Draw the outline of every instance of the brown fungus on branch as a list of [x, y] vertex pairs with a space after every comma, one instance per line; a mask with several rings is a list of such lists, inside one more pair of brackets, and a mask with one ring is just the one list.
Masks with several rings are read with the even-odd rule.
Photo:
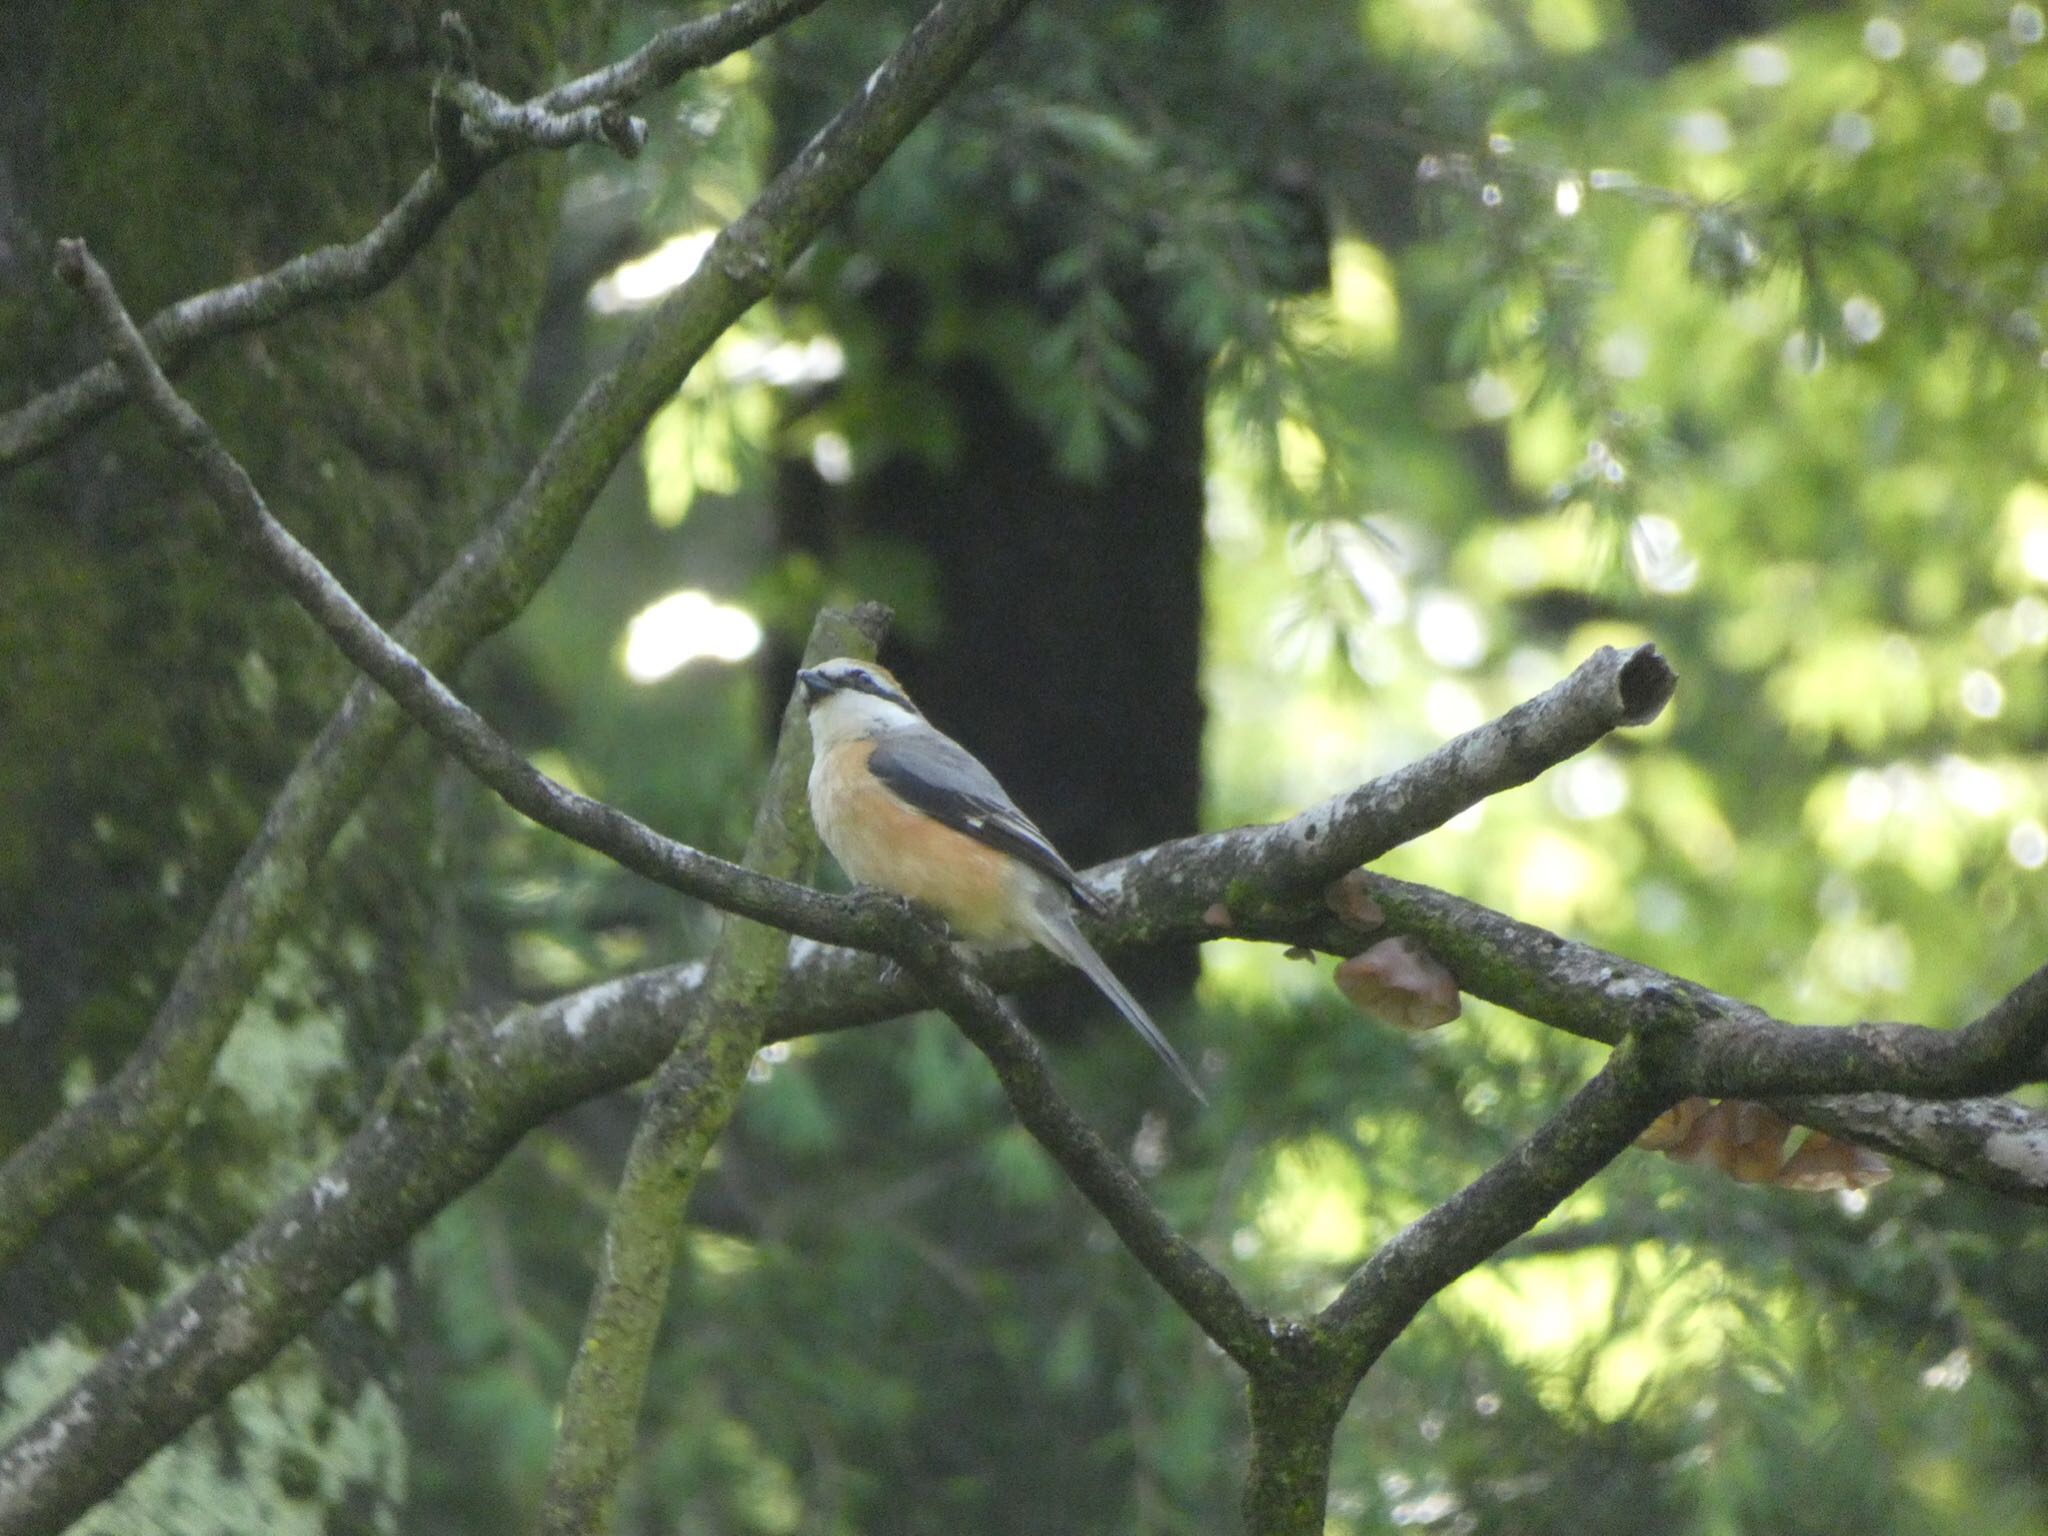
[[1403, 935], [1385, 939], [1339, 965], [1334, 976], [1339, 989], [1355, 1007], [1397, 1028], [1411, 1032], [1432, 1029], [1460, 1017], [1462, 1005], [1455, 977], [1411, 936]]
[[1385, 912], [1371, 894], [1364, 869], [1354, 869], [1330, 884], [1324, 892], [1325, 904], [1345, 925], [1361, 932], [1370, 932], [1385, 925]]
[[1637, 1138], [1636, 1147], [1662, 1152], [1673, 1161], [1716, 1168], [1741, 1183], [1763, 1183], [1804, 1192], [1830, 1192], [1865, 1189], [1887, 1181], [1891, 1175], [1890, 1165], [1874, 1151], [1818, 1131], [1811, 1132], [1788, 1158], [1785, 1149], [1794, 1124], [1772, 1107], [1750, 1101], [1689, 1098], [1669, 1108]]
[[1771, 1182], [1780, 1187], [1806, 1192], [1831, 1192], [1863, 1190], [1889, 1181], [1893, 1170], [1883, 1157], [1865, 1147], [1816, 1131], [1809, 1134], [1776, 1173]]

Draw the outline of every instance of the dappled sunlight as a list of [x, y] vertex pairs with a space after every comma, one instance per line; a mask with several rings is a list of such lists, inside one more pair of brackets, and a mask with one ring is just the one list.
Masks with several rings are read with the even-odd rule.
[[776, 391], [794, 379], [830, 379], [844, 367], [844, 352], [830, 338], [777, 342], [742, 325], [724, 334], [670, 402], [651, 420], [639, 449], [650, 517], [662, 527], [681, 523], [699, 496], [733, 496], [741, 490], [776, 417]]
[[[1616, 1249], [1597, 1246], [1584, 1253], [1498, 1261], [1464, 1277], [1444, 1294], [1441, 1304], [1495, 1336], [1501, 1349], [1536, 1370], [1548, 1393], [1573, 1393], [1603, 1417], [1626, 1416], [1656, 1383], [1707, 1370], [1724, 1358], [1753, 1326], [1731, 1275], [1715, 1261], [1648, 1242]], [[1624, 1274], [1630, 1303], [1623, 1305]]]
[[1334, 996], [1328, 958], [1318, 957], [1312, 961], [1288, 959], [1280, 948], [1267, 944], [1221, 941], [1202, 945], [1197, 998], [1203, 1008], [1220, 1012], [1255, 1010], [1273, 1005], [1300, 1006]]
[[1933, 687], [1924, 650], [1911, 635], [1838, 625], [1829, 632], [1812, 636], [1771, 679], [1770, 696], [1784, 722], [1819, 745], [1833, 738], [1867, 753], [1924, 728], [1934, 713]]
[[2008, 583], [2016, 586], [2024, 583], [2048, 585], [2048, 487], [2035, 480], [2024, 480], [2014, 485], [2005, 500], [2001, 517], [2002, 540], [1998, 552], [1998, 570]]
[[587, 299], [592, 310], [600, 314], [616, 314], [652, 304], [682, 284], [700, 267], [718, 233], [715, 229], [688, 231], [671, 237], [646, 254], [623, 263], [592, 286]]
[[1550, 829], [1538, 829], [1525, 834], [1516, 847], [1506, 850], [1513, 910], [1527, 921], [1555, 929], [1571, 929], [1586, 921], [1611, 921], [1625, 910], [1620, 872], [1607, 852], [1590, 841]]
[[1829, 858], [1848, 869], [1886, 861], [1930, 890], [1942, 890], [1955, 881], [1966, 858], [1990, 856], [2017, 835], [2016, 811], [2037, 815], [2048, 790], [2037, 767], [2012, 763], [1989, 763], [1950, 753], [1932, 764], [1898, 761], [1825, 777], [1815, 784], [1807, 805], [1807, 820]]
[[1301, 1266], [1350, 1264], [1363, 1258], [1368, 1234], [1365, 1212], [1379, 1207], [1372, 1199], [1367, 1176], [1354, 1151], [1331, 1138], [1317, 1137], [1274, 1149], [1261, 1194], [1256, 1202], [1253, 1226], [1258, 1236], [1258, 1250], [1274, 1263]]
[[1341, 236], [1331, 246], [1329, 307], [1344, 331], [1340, 339], [1363, 357], [1389, 354], [1399, 341], [1400, 305], [1391, 265], [1380, 249], [1357, 237]]
[[762, 627], [745, 609], [717, 602], [704, 592], [686, 589], [671, 593], [636, 614], [626, 628], [620, 662], [627, 676], [639, 684], [661, 680], [693, 661], [702, 658], [734, 663], [752, 656], [762, 643]]

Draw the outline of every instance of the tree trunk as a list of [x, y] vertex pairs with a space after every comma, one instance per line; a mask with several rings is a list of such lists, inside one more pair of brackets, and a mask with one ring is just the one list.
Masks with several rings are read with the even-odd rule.
[[1321, 1536], [1324, 1528], [1334, 1433], [1348, 1402], [1348, 1394], [1335, 1390], [1329, 1382], [1313, 1379], [1304, 1382], [1254, 1381], [1247, 1387], [1253, 1440], [1243, 1502], [1245, 1536]]
[[[844, 487], [825, 484], [805, 460], [784, 461], [775, 501], [782, 545], [843, 569], [859, 550], [909, 552], [927, 582], [935, 610], [899, 627], [887, 657], [931, 719], [975, 752], [1077, 867], [1194, 831], [1200, 814], [1203, 705], [1200, 690], [1206, 381], [1211, 355], [1180, 338], [1167, 318], [1168, 295], [1141, 270], [1109, 274], [1128, 324], [1143, 428], [1134, 442], [1110, 431], [1106, 461], [1092, 479], [1062, 471], [1057, 444], [994, 367], [932, 344], [932, 328], [1021, 310], [1050, 325], [1057, 317], [1041, 275], [1063, 240], [1043, 206], [1017, 203], [1013, 179], [997, 160], [953, 217], [985, 229], [976, 248], [1009, 252], [966, 274], [891, 268], [856, 295], [816, 294], [858, 333], [873, 334], [891, 392], [946, 412], [957, 449], [945, 460], [874, 440], [850, 444], [860, 473]], [[1189, 100], [1199, 99], [1204, 72], [1219, 69], [1216, 0], [1173, 0], [1174, 24], [1158, 74]], [[1186, 992], [1195, 975], [1192, 958], [1178, 954], [1122, 963], [1134, 988], [1155, 1001]], [[799, 80], [778, 93], [777, 133], [791, 149], [809, 132], [818, 107]], [[1058, 997], [1043, 1019], [1109, 1018], [1080, 986]], [[887, 181], [871, 195], [886, 209]]]
[[[1134, 290], [1127, 302], [1147, 383], [1144, 442], [1114, 447], [1099, 481], [1078, 481], [1057, 468], [1055, 446], [986, 366], [962, 359], [936, 369], [933, 386], [960, 423], [960, 451], [945, 469], [910, 453], [893, 454], [839, 493], [794, 465], [784, 475], [780, 508], [787, 542], [827, 554], [861, 538], [902, 542], [928, 563], [938, 608], [935, 634], [893, 644], [890, 659], [925, 712], [979, 755], [1077, 867], [1195, 830], [1199, 809], [1202, 706], [1199, 688], [1205, 377], [1207, 364], [1167, 334], [1153, 296]], [[879, 283], [868, 313], [912, 356], [925, 313], [913, 281]], [[984, 306], [1035, 302], [1034, 273], [1023, 269], [988, 274], [974, 299]]]
[[[9, 813], [0, 824], [0, 1153], [112, 1071], [137, 1040], [269, 799], [350, 675], [319, 634], [265, 578], [132, 411], [0, 479], [0, 779]], [[49, 273], [53, 239], [84, 234], [140, 317], [181, 296], [262, 270], [311, 245], [359, 236], [426, 162], [434, 5], [257, 7], [207, 0], [138, 9], [104, 0], [34, 0], [11, 6], [0, 71], [0, 395], [11, 406], [95, 358], [76, 305]], [[324, 1159], [375, 1092], [383, 1064], [435, 1014], [451, 983], [440, 941], [427, 755], [408, 752], [338, 840], [301, 917], [248, 1005], [184, 1136], [103, 1208], [74, 1212], [0, 1282], [0, 1433], [31, 1415], [149, 1308]], [[457, 542], [494, 488], [546, 246], [554, 171], [536, 159], [497, 173], [404, 278], [373, 300], [303, 317], [221, 348], [182, 381], [300, 534], [380, 616], [395, 615]], [[404, 1433], [393, 1387], [394, 1293], [388, 1274], [357, 1287], [325, 1322], [84, 1522], [86, 1532], [390, 1530], [404, 1492]], [[466, 6], [492, 84], [529, 90], [595, 25], [587, 6], [485, 2]]]

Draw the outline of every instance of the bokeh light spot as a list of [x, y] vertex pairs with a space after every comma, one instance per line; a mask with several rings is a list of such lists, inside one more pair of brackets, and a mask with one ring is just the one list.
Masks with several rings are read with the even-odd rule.
[[737, 607], [719, 603], [702, 591], [685, 589], [671, 593], [641, 611], [628, 623], [622, 659], [625, 672], [634, 682], [649, 683], [663, 679], [695, 659], [735, 662], [754, 655], [762, 640], [762, 628], [752, 615]]

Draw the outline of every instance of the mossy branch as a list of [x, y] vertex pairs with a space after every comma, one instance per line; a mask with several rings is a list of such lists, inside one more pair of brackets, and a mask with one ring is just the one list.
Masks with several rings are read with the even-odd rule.
[[[689, 1198], [710, 1148], [730, 1121], [788, 959], [789, 934], [780, 929], [733, 918], [707, 963], [693, 1022], [649, 1085], [610, 1214], [583, 1331], [565, 1392], [540, 1522], [544, 1536], [601, 1536], [612, 1527], [617, 1488], [634, 1446], [649, 1367]], [[747, 867], [784, 880], [804, 880], [815, 862], [817, 846], [808, 811], [809, 735], [803, 701], [794, 689], [784, 709], [777, 746], [743, 861]], [[886, 611], [870, 606], [853, 615], [827, 610], [819, 615], [804, 654], [806, 666], [844, 655], [874, 658], [886, 626]]]

